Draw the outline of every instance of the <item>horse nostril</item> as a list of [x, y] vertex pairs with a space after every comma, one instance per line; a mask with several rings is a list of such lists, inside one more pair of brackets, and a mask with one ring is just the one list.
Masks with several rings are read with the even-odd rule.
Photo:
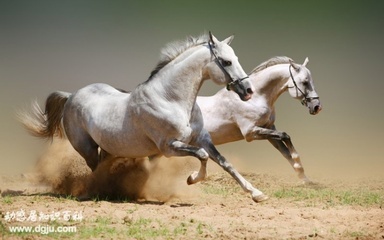
[[320, 105], [317, 105], [314, 107], [314, 111], [317, 112], [321, 110], [321, 106]]
[[253, 92], [251, 88], [247, 88], [247, 93], [249, 94], [253, 94]]

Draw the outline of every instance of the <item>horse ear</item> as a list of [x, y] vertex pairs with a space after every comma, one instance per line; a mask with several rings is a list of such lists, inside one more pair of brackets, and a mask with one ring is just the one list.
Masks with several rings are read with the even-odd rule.
[[218, 40], [211, 32], [210, 30], [209, 33], [209, 39], [213, 46], [218, 42]]
[[293, 62], [294, 61], [290, 59], [289, 61], [291, 66], [297, 71], [301, 70], [300, 69], [300, 65], [297, 64]]
[[301, 65], [306, 66], [307, 65], [309, 61], [308, 57], [307, 56], [303, 64]]
[[233, 39], [234, 39], [234, 35], [231, 35], [231, 36], [223, 40], [222, 42], [228, 44], [226, 45], [230, 45]]

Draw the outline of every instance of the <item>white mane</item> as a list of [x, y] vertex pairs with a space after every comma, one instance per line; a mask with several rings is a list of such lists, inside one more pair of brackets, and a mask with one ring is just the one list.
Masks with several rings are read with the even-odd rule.
[[208, 42], [208, 37], [207, 33], [197, 37], [188, 36], [185, 40], [181, 41], [175, 41], [167, 44], [161, 51], [160, 59], [158, 63], [154, 69], [152, 71], [148, 80], [149, 80], [165, 66], [176, 58], [181, 54], [187, 50], [195, 46], [203, 44]]
[[294, 60], [291, 59], [291, 58], [284, 56], [275, 56], [264, 62], [259, 65], [253, 69], [250, 73], [250, 74], [255, 73], [272, 66], [280, 64], [284, 64], [289, 63]]

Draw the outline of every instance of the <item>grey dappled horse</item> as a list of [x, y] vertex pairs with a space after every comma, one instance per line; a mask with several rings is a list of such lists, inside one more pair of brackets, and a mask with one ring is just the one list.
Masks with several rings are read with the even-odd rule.
[[206, 173], [206, 165], [208, 158], [214, 160], [238, 182], [245, 191], [251, 193], [253, 200], [257, 202], [268, 199], [265, 195], [245, 180], [217, 150], [212, 143], [209, 133], [203, 128], [203, 119], [200, 109], [195, 103], [197, 94], [204, 80], [210, 79], [219, 84], [227, 84], [227, 89], [232, 90], [244, 101], [250, 99], [253, 92], [253, 87], [241, 66], [233, 50], [229, 45], [233, 37], [228, 38], [220, 42], [212, 34], [198, 38], [188, 38], [187, 41], [172, 43], [163, 49], [161, 59], [157, 66], [152, 72], [148, 80], [138, 86], [129, 94], [121, 92], [106, 84], [95, 84], [89, 85], [72, 94], [63, 92], [54, 92], [46, 99], [46, 109], [44, 114], [36, 105], [34, 109], [35, 121], [47, 119], [40, 123], [42, 131], [36, 135], [42, 137], [62, 136], [65, 134], [72, 145], [85, 159], [89, 167], [93, 170], [97, 167], [99, 158], [98, 149], [114, 156], [128, 158], [158, 157], [162, 155], [167, 157], [174, 156], [195, 156], [202, 162], [199, 172], [194, 172], [188, 179], [189, 185], [205, 179]]
[[239, 101], [234, 94], [223, 89], [212, 96], [206, 97], [197, 97], [197, 103], [202, 111], [204, 122], [204, 128], [210, 133], [212, 140], [215, 145], [236, 141], [244, 139], [249, 142], [254, 140], [267, 139], [286, 158], [297, 173], [300, 179], [307, 183], [311, 182], [304, 173], [300, 158], [294, 147], [288, 134], [277, 130], [274, 123], [276, 118], [274, 105], [279, 96], [284, 92], [288, 91], [291, 97], [301, 100], [302, 104], [308, 107], [310, 114], [314, 115], [320, 112], [322, 108], [320, 103], [318, 94], [316, 93], [314, 83], [310, 72], [306, 66], [309, 61], [307, 57], [302, 65], [297, 64], [287, 57], [274, 57], [261, 64], [252, 71], [249, 78], [255, 89], [254, 93], [249, 101], [245, 102]]

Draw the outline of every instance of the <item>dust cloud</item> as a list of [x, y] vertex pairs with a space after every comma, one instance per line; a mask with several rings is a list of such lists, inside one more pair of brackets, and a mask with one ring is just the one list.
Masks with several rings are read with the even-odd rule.
[[107, 157], [104, 161], [100, 163], [95, 171], [91, 172], [84, 159], [75, 151], [67, 140], [55, 138], [51, 144], [37, 162], [34, 170], [35, 180], [37, 183], [45, 185], [49, 187], [51, 192], [58, 194], [71, 195], [83, 199], [95, 198], [108, 199], [126, 199], [135, 200], [158, 201], [166, 202], [175, 199], [181, 199], [192, 198], [197, 195], [199, 190], [193, 186], [188, 186], [186, 180], [191, 171], [198, 169], [199, 163], [196, 159], [182, 158], [162, 158], [151, 160], [147, 158], [134, 160], [130, 159]]

